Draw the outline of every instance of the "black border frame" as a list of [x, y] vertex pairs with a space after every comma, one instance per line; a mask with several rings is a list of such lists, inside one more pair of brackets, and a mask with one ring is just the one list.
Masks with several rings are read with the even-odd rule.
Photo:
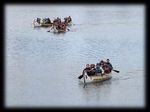
[[[87, 2], [77, 0], [73, 1], [68, 1], [64, 0], [64, 1], [53, 0], [49, 0], [44, 2], [45, 1], [37, 1], [23, 0], [22, 1], [18, 0], [8, 0], [4, 2], [3, 2], [1, 7], [2, 9], [2, 14], [1, 12], [3, 19], [2, 17], [1, 26], [2, 26], [1, 31], [2, 32], [1, 37], [4, 37], [0, 39], [2, 39], [0, 44], [2, 49], [2, 54], [3, 52], [1, 63], [2, 61], [2, 77], [0, 82], [2, 87], [0, 97], [2, 102], [1, 105], [1, 111], [12, 110], [28, 110], [26, 111], [35, 110], [70, 110], [75, 110], [79, 111], [83, 110], [90, 111], [96, 110], [101, 111], [111, 111], [109, 110], [118, 111], [134, 111], [134, 110], [138, 111], [142, 111], [149, 110], [148, 105], [148, 65], [147, 67], [148, 59], [148, 52], [147, 54], [148, 46], [148, 19], [148, 1], [136, 0], [127, 0], [123, 1], [119, 0], [109, 1], [106, 2], [105, 0], [103, 2], [102, 0], [98, 1], [92, 0], [92, 2], [86, 1]], [[4, 80], [5, 72], [5, 34], [5, 9], [4, 9], [6, 4], [46, 4], [44, 3], [55, 4], [68, 4], [66, 5], [73, 4], [109, 4], [141, 4], [145, 5], [145, 68], [146, 66], [145, 73], [146, 76], [145, 81], [145, 107], [143, 108], [107, 108], [109, 109], [105, 108], [79, 108], [81, 107], [76, 108], [72, 107], [66, 108], [46, 108], [14, 108], [6, 108], [4, 104], [5, 100], [5, 95], [4, 91], [5, 79]]]

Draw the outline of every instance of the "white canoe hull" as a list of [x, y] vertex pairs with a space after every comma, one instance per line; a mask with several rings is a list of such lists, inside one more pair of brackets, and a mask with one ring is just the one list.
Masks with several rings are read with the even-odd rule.
[[84, 84], [84, 78], [86, 83], [96, 82], [100, 82], [111, 79], [112, 77], [112, 73], [106, 74], [102, 76], [100, 75], [93, 76], [89, 76], [85, 73], [84, 77], [81, 79], [80, 79]]
[[51, 27], [52, 26], [52, 22], [51, 24], [45, 24], [41, 22], [41, 23], [36, 22], [36, 20], [34, 20], [32, 24], [33, 27]]

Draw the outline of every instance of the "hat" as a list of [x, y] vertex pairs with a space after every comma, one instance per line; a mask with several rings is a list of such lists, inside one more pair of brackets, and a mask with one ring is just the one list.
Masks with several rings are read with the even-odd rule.
[[104, 62], [105, 61], [101, 60], [100, 63]]

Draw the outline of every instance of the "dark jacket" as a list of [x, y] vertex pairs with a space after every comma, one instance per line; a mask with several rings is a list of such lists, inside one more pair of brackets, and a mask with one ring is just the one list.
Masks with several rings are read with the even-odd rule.
[[109, 67], [112, 69], [113, 69], [113, 67], [111, 63], [107, 62], [106, 63], [108, 66]]

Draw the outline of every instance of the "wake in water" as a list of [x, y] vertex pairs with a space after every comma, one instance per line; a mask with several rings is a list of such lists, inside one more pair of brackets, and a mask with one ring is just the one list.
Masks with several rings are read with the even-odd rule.
[[118, 79], [121, 80], [126, 80], [136, 78], [137, 76], [143, 74], [141, 73], [145, 71], [143, 70], [138, 69], [140, 70], [129, 71], [124, 73], [120, 75], [119, 75]]

